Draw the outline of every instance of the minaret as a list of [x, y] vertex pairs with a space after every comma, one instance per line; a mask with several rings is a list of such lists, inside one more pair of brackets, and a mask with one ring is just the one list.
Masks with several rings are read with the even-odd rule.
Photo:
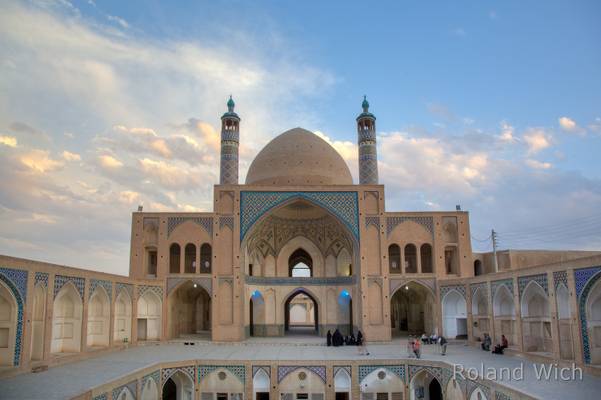
[[359, 153], [359, 176], [360, 184], [378, 184], [378, 166], [376, 142], [375, 116], [369, 112], [369, 105], [365, 95], [362, 104], [363, 112], [357, 118], [358, 141]]
[[228, 110], [221, 118], [222, 123], [221, 136], [221, 148], [220, 171], [220, 184], [238, 184], [239, 156], [239, 130], [240, 118], [234, 111], [235, 104], [231, 95], [227, 103]]

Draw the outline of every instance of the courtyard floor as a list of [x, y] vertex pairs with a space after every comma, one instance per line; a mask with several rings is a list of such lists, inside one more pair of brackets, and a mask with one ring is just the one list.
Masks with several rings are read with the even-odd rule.
[[[339, 360], [407, 360], [406, 341], [398, 339], [389, 344], [369, 345], [370, 356], [360, 356], [356, 347], [324, 347], [322, 338], [314, 337], [299, 338], [295, 336], [294, 340], [254, 339], [238, 344], [219, 344], [199, 341], [195, 346], [185, 346], [181, 344], [170, 344], [139, 346], [122, 351], [105, 354], [97, 357], [52, 368], [45, 372], [24, 374], [0, 380], [0, 399], [69, 399], [90, 389], [156, 363], [191, 360], [258, 361]], [[422, 360], [444, 361], [478, 369], [483, 363], [485, 367], [502, 368], [517, 368], [523, 363], [523, 380], [498, 381], [507, 386], [544, 400], [559, 399], [596, 399], [601, 391], [601, 379], [585, 374], [582, 381], [564, 381], [555, 379], [540, 381], [536, 379], [533, 362], [517, 357], [493, 355], [459, 342], [450, 344], [446, 356], [438, 354], [436, 345], [423, 346]]]

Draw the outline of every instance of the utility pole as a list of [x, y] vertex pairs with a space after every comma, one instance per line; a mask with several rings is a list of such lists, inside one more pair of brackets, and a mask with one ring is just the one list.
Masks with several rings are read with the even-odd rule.
[[493, 247], [493, 255], [494, 269], [495, 273], [498, 272], [498, 268], [497, 249], [497, 234], [494, 229], [492, 229], [491, 234], [492, 243]]

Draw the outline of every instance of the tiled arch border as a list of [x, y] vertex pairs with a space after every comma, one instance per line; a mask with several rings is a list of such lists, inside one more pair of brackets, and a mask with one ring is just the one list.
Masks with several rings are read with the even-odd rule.
[[326, 366], [311, 366], [295, 365], [293, 366], [278, 366], [278, 384], [282, 382], [283, 379], [291, 373], [299, 369], [305, 369], [310, 371], [314, 373], [326, 384]]
[[578, 297], [578, 306], [581, 325], [581, 335], [582, 339], [584, 360], [585, 364], [591, 364], [590, 345], [590, 340], [588, 334], [588, 330], [586, 312], [586, 303], [591, 290], [599, 279], [601, 279], [601, 266], [596, 267], [593, 267], [575, 270], [574, 274], [576, 285], [576, 289]]
[[[15, 336], [15, 345], [13, 359], [13, 366], [19, 366], [20, 362], [22, 346], [23, 322], [24, 303], [25, 303], [26, 296], [28, 273], [27, 271], [7, 268], [0, 268], [0, 280], [6, 284], [13, 295], [17, 303], [17, 320]], [[16, 285], [20, 284], [21, 289]], [[17, 282], [13, 282], [14, 278]]]
[[288, 192], [284, 191], [277, 192], [269, 191], [242, 191], [240, 194], [240, 240], [242, 241], [249, 230], [263, 215], [272, 209], [293, 199], [304, 199], [326, 209], [336, 216], [353, 235], [356, 241], [359, 242], [359, 223], [358, 200], [357, 192], [345, 191], [318, 191], [312, 192], [292, 191]]

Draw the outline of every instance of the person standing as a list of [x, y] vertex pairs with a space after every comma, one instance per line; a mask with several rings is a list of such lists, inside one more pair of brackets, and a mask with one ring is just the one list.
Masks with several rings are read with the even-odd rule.
[[330, 330], [328, 330], [327, 333], [326, 338], [327, 336], [327, 345], [329, 348], [332, 344], [332, 335]]
[[419, 338], [417, 338], [413, 343], [413, 351], [417, 359], [420, 359], [421, 357], [421, 350], [420, 346], [421, 346]]
[[448, 342], [447, 341], [445, 337], [441, 335], [438, 340], [441, 348], [441, 355], [446, 355], [447, 345]]
[[365, 336], [362, 334], [360, 330], [358, 332], [357, 339], [357, 343], [359, 354], [360, 355], [368, 355], [370, 354], [367, 349]]

